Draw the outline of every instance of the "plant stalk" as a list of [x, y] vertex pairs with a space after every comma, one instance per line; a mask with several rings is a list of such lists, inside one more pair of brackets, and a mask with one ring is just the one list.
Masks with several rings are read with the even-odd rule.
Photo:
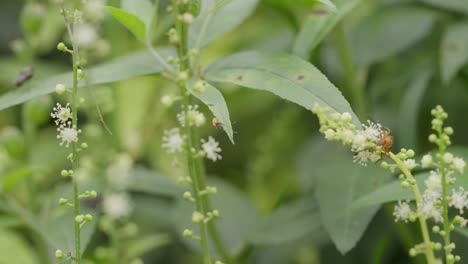
[[[421, 213], [422, 196], [417, 184], [412, 184], [412, 189], [414, 194], [417, 207], [417, 213], [422, 235], [423, 236], [425, 256], [428, 264], [435, 264], [435, 259], [431, 241], [426, 220]], [[412, 182], [416, 182], [410, 171], [406, 167], [400, 159], [395, 155], [391, 152], [389, 152], [390, 158], [395, 162], [397, 166], [402, 172], [405, 176], [408, 181]]]

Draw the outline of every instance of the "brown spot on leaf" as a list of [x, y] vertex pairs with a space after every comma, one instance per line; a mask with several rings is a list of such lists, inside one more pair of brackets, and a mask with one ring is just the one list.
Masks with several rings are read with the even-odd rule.
[[329, 11], [325, 9], [316, 9], [312, 10], [311, 14], [315, 16], [324, 16], [329, 14]]
[[243, 80], [243, 76], [241, 75], [239, 75], [236, 79], [236, 80], [241, 81]]
[[297, 75], [297, 80], [303, 80], [305, 78], [304, 75], [299, 75], [298, 77]]

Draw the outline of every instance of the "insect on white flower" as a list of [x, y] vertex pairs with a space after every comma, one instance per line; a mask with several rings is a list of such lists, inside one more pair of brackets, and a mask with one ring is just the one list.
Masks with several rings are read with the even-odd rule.
[[61, 146], [66, 145], [64, 146], [68, 148], [70, 144], [74, 142], [78, 142], [78, 136], [80, 132], [81, 134], [81, 130], [77, 130], [74, 126], [73, 128], [70, 120], [65, 124], [60, 124], [57, 130], [59, 133], [56, 137], [61, 140], [60, 145]]
[[408, 222], [408, 220], [412, 212], [412, 211], [409, 205], [408, 201], [398, 201], [398, 204], [396, 205], [395, 206], [393, 214], [395, 217], [395, 222], [401, 220], [405, 222]]
[[53, 121], [57, 124], [55, 125], [65, 124], [68, 120], [72, 118], [71, 111], [71, 110], [68, 103], [64, 106], [63, 106], [59, 103], [58, 102], [54, 108], [53, 107], [53, 112], [51, 113], [51, 117], [57, 120]]
[[210, 136], [207, 142], [203, 139], [201, 139], [202, 146], [201, 144], [201, 146], [207, 158], [215, 162], [216, 161], [221, 159], [223, 157], [219, 154], [221, 151], [221, 149], [218, 142], [214, 140], [214, 138]]
[[183, 145], [185, 141], [184, 137], [180, 134], [179, 128], [172, 128], [174, 129], [166, 130], [164, 131], [164, 135], [162, 139], [163, 142], [162, 147], [167, 150], [165, 151], [170, 154], [170, 153], [181, 152], [183, 149]]

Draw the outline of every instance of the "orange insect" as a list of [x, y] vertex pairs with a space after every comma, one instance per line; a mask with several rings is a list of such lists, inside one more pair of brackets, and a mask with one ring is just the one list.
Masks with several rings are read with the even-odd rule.
[[215, 128], [216, 126], [216, 129], [221, 130], [223, 130], [223, 127], [221, 122], [219, 122], [219, 120], [215, 118], [212, 119], [212, 124]]
[[385, 155], [389, 155], [389, 152], [394, 143], [393, 138], [390, 134], [392, 132], [388, 129], [382, 133], [379, 140], [378, 145], [382, 147], [383, 152]]

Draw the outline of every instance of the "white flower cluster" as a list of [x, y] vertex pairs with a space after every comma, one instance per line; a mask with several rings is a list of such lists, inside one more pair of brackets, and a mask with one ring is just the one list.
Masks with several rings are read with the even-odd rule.
[[346, 146], [350, 146], [352, 151], [355, 152], [354, 161], [366, 167], [368, 161], [375, 162], [381, 159], [381, 155], [386, 151], [382, 146], [384, 131], [381, 125], [367, 120], [367, 124], [363, 124], [361, 128], [358, 129], [351, 121], [352, 117], [350, 113], [346, 112], [341, 114], [336, 112], [332, 112], [331, 108], [325, 107], [322, 108], [317, 104], [313, 107], [312, 112], [318, 116], [320, 125], [320, 132], [324, 134], [326, 139], [332, 141], [340, 141]]
[[129, 216], [132, 211], [132, 206], [130, 198], [127, 193], [123, 192], [119, 192], [115, 193], [111, 193], [104, 196], [103, 205], [103, 209], [105, 213], [113, 219], [117, 219]]
[[[168, 154], [171, 154], [183, 151], [186, 144], [186, 136], [182, 135], [179, 128], [172, 128], [172, 129], [164, 131], [164, 135], [162, 139], [162, 146]], [[178, 114], [177, 118], [181, 126], [184, 127], [186, 124], [190, 126], [194, 126], [198, 127], [204, 124], [206, 120], [204, 115], [198, 109], [198, 105], [189, 105], [187, 112], [183, 111]], [[216, 161], [222, 159], [222, 156], [220, 155], [221, 149], [218, 142], [211, 136], [206, 140], [201, 138], [201, 149], [198, 153], [202, 156], [215, 162]], [[168, 100], [165, 95], [162, 100]]]
[[55, 119], [54, 123], [55, 122], [58, 127], [57, 129], [58, 133], [57, 138], [61, 140], [60, 146], [64, 146], [68, 148], [71, 143], [78, 141], [78, 135], [82, 132], [75, 127], [72, 126], [71, 118], [72, 119], [71, 109], [67, 103], [64, 107], [58, 102], [54, 108], [52, 114], [51, 112], [51, 117]]
[[194, 126], [199, 127], [206, 123], [204, 122], [206, 121], [205, 117], [202, 113], [198, 111], [198, 105], [189, 105], [188, 107], [187, 114], [184, 110], [178, 114], [177, 113], [177, 118], [179, 121], [181, 126], [184, 127], [187, 123], [188, 125], [189, 126]]

